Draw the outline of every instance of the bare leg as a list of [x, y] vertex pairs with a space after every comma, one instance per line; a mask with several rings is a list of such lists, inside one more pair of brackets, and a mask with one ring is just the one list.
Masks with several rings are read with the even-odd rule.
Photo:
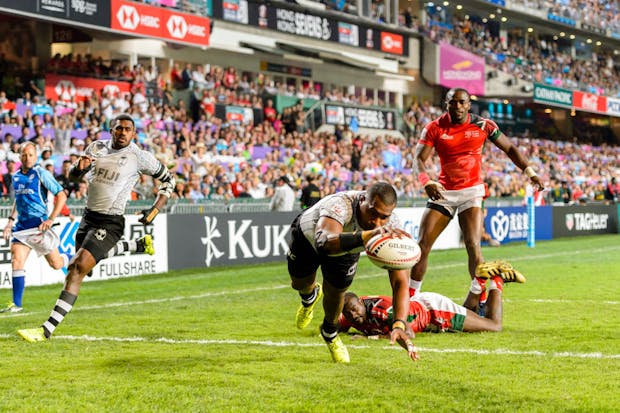
[[292, 288], [302, 294], [306, 295], [312, 293], [313, 289], [315, 288], [315, 284], [316, 272], [306, 277], [302, 278], [291, 277], [291, 284]]
[[451, 219], [438, 211], [427, 208], [423, 215], [419, 231], [419, 238], [418, 243], [421, 250], [421, 257], [419, 262], [413, 267], [412, 267], [410, 276], [412, 280], [418, 281], [422, 281], [426, 272], [428, 263], [428, 256], [433, 245], [438, 237], [448, 225]]
[[342, 311], [344, 303], [344, 295], [348, 288], [340, 289], [333, 286], [328, 282], [325, 279], [323, 285], [324, 296], [323, 300], [324, 316], [324, 322], [337, 326], [339, 316]]
[[498, 332], [502, 330], [502, 310], [501, 291], [494, 289], [489, 292], [487, 303], [486, 317], [482, 317], [468, 309], [467, 312], [463, 327], [463, 332], [479, 332], [483, 331]]
[[469, 291], [467, 296], [463, 304], [463, 306], [469, 310], [476, 312], [477, 309], [480, 302], [480, 294], [476, 294], [470, 291]]
[[478, 207], [473, 207], [464, 211], [459, 214], [459, 224], [463, 233], [464, 241], [468, 256], [468, 268], [471, 279], [475, 278], [475, 271], [476, 267], [479, 263], [484, 262], [481, 251], [480, 241], [481, 239], [481, 230], [480, 223], [482, 219], [482, 210]]

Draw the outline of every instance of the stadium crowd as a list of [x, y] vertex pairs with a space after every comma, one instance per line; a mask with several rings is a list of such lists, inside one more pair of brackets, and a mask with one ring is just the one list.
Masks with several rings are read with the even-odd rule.
[[[308, 175], [314, 177], [324, 196], [345, 189], [361, 189], [371, 182], [382, 179], [392, 182], [400, 197], [422, 198], [426, 194], [412, 172], [413, 150], [423, 126], [440, 115], [443, 110], [427, 102], [414, 102], [402, 115], [408, 132], [404, 140], [384, 135], [374, 138], [356, 134], [346, 126], [331, 133], [317, 133], [306, 129], [303, 99], [322, 99], [362, 105], [386, 105], [383, 101], [346, 93], [344, 89], [322, 90], [322, 84], [304, 81], [300, 88], [282, 83], [263, 73], [239, 72], [236, 68], [205, 64], [174, 64], [168, 76], [160, 73], [157, 67], [137, 65], [132, 68], [122, 61], [107, 62], [89, 55], [57, 54], [45, 66], [50, 73], [94, 76], [131, 82], [131, 93], [111, 95], [108, 91], [84, 101], [46, 101], [40, 88], [33, 82], [16, 85], [15, 98], [0, 90], [0, 155], [2, 178], [1, 195], [10, 197], [10, 175], [19, 165], [18, 145], [27, 139], [36, 142], [42, 162], [60, 176], [92, 140], [109, 138], [109, 120], [120, 113], [128, 113], [136, 120], [140, 145], [151, 151], [179, 177], [174, 197], [191, 201], [240, 198], [270, 199], [274, 192], [274, 182], [284, 175], [295, 190], [300, 191]], [[600, 92], [616, 90], [620, 82], [613, 55], [601, 55], [588, 61], [575, 60], [558, 48], [558, 44], [532, 34], [526, 48], [520, 37], [508, 35], [507, 50], [483, 23], [455, 16], [453, 32], [430, 20], [422, 30], [435, 41], [446, 41], [486, 57], [488, 62], [519, 77], [537, 81], [560, 78], [565, 86], [576, 88], [586, 85]], [[585, 143], [583, 139], [565, 143], [526, 133], [512, 138], [533, 162], [547, 187], [546, 202], [614, 201], [619, 191], [618, 184], [611, 178], [620, 176], [620, 147]], [[521, 197], [525, 191], [521, 174], [504, 158], [493, 153], [498, 149], [489, 147], [483, 157], [490, 196], [498, 197]], [[218, 104], [250, 108], [259, 115], [257, 123], [228, 120], [215, 110]], [[143, 177], [134, 194], [136, 199], [152, 198], [155, 186], [150, 178]], [[271, 99], [274, 94], [297, 98], [298, 103], [279, 112]], [[84, 199], [87, 189], [84, 183], [70, 186], [70, 198]], [[402, 21], [409, 27], [417, 29], [417, 19], [405, 9]], [[190, 93], [189, 105], [173, 97], [176, 90]], [[184, 7], [184, 2], [146, 1], [169, 7]], [[577, 7], [576, 2], [564, 2], [563, 7]], [[8, 73], [10, 65], [2, 64], [2, 74]], [[606, 19], [617, 19], [605, 10]], [[383, 2], [372, 2], [379, 9]], [[545, 7], [550, 2], [536, 1]], [[589, 16], [591, 11], [580, 9]]]
[[[619, 64], [612, 50], [598, 49], [585, 56], [575, 56], [572, 49], [574, 41], [566, 44], [551, 37], [530, 33], [526, 43], [522, 32], [508, 31], [507, 41], [502, 41], [499, 34], [479, 16], [472, 14], [446, 12], [446, 6], [439, 10], [434, 6], [429, 5], [423, 9], [427, 12], [426, 24], [421, 26], [418, 18], [409, 6], [401, 10], [398, 19], [400, 25], [419, 32], [437, 42], [446, 42], [484, 57], [487, 63], [506, 73], [512, 73], [516, 78], [608, 96], [620, 96], [620, 81]], [[595, 30], [610, 30], [620, 32], [620, 16], [617, 2], [600, 2], [596, 0], [551, 2], [546, 0], [519, 0], [524, 7], [531, 10], [543, 10], [551, 14], [587, 24]], [[316, 0], [327, 8], [358, 15], [357, 2], [347, 1]], [[385, 24], [385, 2], [372, 0], [366, 17]], [[324, 91], [307, 88], [297, 91], [293, 85], [275, 85], [270, 87], [291, 94], [308, 97], [313, 94], [326, 96]], [[182, 2], [174, 2], [176, 7], [183, 7]], [[163, 3], [158, 0], [153, 0], [149, 3]]]
[[508, 31], [505, 43], [500, 37], [499, 33], [492, 31], [489, 26], [476, 16], [470, 15], [454, 14], [449, 24], [439, 24], [441, 16], [433, 15], [427, 22], [423, 32], [436, 42], [446, 42], [485, 58], [486, 63], [504, 72], [513, 74], [517, 78], [532, 82], [544, 83], [569, 89], [580, 90], [601, 95], [620, 96], [620, 74], [618, 70], [620, 63], [612, 50], [599, 49], [586, 56], [575, 56], [571, 45], [548, 36], [543, 36], [536, 33], [529, 33], [527, 43], [523, 32]]
[[617, 1], [581, 0], [583, 1], [571, 0], [554, 1], [544, 0], [513, 0], [514, 3], [519, 4], [530, 10], [542, 10], [554, 15], [570, 19], [575, 22], [578, 21], [592, 27], [604, 30], [609, 29], [616, 33], [620, 32], [620, 6]]
[[[347, 128], [339, 128], [333, 133], [317, 133], [307, 129], [303, 123], [304, 109], [300, 103], [278, 114], [266, 103], [264, 121], [257, 124], [237, 124], [218, 117], [201, 105], [196, 121], [182, 101], [162, 103], [135, 101], [140, 89], [125, 99], [118, 97], [112, 99], [105, 94], [86, 102], [75, 102], [75, 108], [56, 103], [53, 114], [35, 115], [28, 109], [22, 117], [13, 109], [4, 111], [0, 124], [2, 171], [3, 182], [8, 180], [7, 172], [15, 171], [19, 164], [19, 143], [29, 139], [35, 142], [41, 157], [40, 162], [60, 176], [92, 140], [107, 137], [110, 119], [119, 113], [131, 113], [139, 129], [139, 143], [175, 172], [178, 178], [174, 197], [191, 201], [242, 198], [268, 199], [274, 194], [274, 183], [280, 176], [287, 176], [290, 184], [295, 190], [300, 190], [307, 176], [312, 175], [325, 195], [348, 189], [361, 189], [371, 182], [382, 179], [392, 183], [401, 197], [424, 197], [424, 190], [412, 173], [413, 151], [423, 125], [441, 115], [441, 109], [426, 102], [412, 104], [403, 116], [412, 133], [403, 139], [383, 135], [373, 139], [353, 132]], [[620, 146], [594, 146], [582, 143], [550, 141], [526, 134], [512, 138], [533, 162], [547, 186], [553, 189], [547, 193], [547, 202], [577, 202], [581, 200], [613, 200], [613, 195], [605, 195], [612, 178], [620, 175]], [[496, 149], [489, 146], [484, 155], [484, 170], [491, 197], [518, 197], [524, 195], [522, 174], [504, 157], [496, 156]], [[135, 190], [135, 199], [151, 199], [156, 186], [150, 178], [144, 176]], [[87, 189], [84, 183], [69, 187], [70, 198], [82, 199]], [[26, 93], [20, 102], [27, 105], [41, 100]], [[11, 107], [1, 91], [0, 100], [4, 108]], [[2, 187], [2, 195], [9, 195], [10, 191], [6, 183]], [[567, 201], [563, 187], [571, 192]]]

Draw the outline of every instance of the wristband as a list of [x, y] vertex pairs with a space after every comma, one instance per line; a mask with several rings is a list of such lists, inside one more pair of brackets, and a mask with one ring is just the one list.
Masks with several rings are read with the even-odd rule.
[[418, 180], [422, 186], [426, 186], [426, 185], [430, 180], [430, 178], [427, 173], [423, 172], [418, 174]]
[[16, 219], [11, 216], [10, 215], [7, 219], [11, 221], [16, 221], [14, 220]]
[[406, 331], [406, 325], [404, 321], [399, 319], [398, 319], [394, 321], [392, 325], [392, 330], [397, 329], [401, 329], [402, 331]]
[[531, 178], [537, 176], [537, 175], [534, 169], [530, 166], [528, 166], [522, 171], [529, 177], [527, 178]]
[[362, 235], [362, 231], [358, 231], [354, 232], [343, 233], [339, 234], [339, 238], [340, 244], [342, 251], [349, 251], [355, 249], [355, 248], [364, 246]]

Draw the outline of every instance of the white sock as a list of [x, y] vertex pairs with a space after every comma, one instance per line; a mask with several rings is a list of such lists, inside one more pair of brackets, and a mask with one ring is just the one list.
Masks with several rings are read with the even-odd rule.
[[484, 290], [483, 285], [481, 285], [479, 281], [475, 278], [473, 279], [472, 279], [470, 287], [470, 292], [477, 295], [481, 294]]
[[421, 289], [422, 281], [418, 281], [411, 279], [409, 281], [409, 286], [410, 288], [415, 290], [417, 294]]

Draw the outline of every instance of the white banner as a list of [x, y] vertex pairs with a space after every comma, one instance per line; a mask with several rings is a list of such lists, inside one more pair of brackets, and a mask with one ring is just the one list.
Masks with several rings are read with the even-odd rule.
[[[395, 211], [403, 228], [412, 235], [412, 236], [417, 242], [418, 238], [420, 224], [425, 208], [396, 208]], [[449, 224], [436, 241], [433, 246], [433, 249], [452, 249], [461, 247], [461, 232], [458, 223], [458, 218], [454, 217]]]
[[[134, 276], [143, 274], [162, 273], [168, 271], [167, 230], [167, 220], [165, 214], [160, 214], [146, 230], [153, 235], [154, 241], [155, 255], [151, 256], [144, 254], [126, 254], [102, 260], [93, 270], [93, 277], [86, 277], [84, 281], [92, 281]], [[36, 252], [32, 251], [26, 263], [26, 286], [44, 285], [60, 283], [64, 283], [65, 273], [61, 270], [53, 270], [48, 264], [44, 257], [37, 257]], [[53, 228], [60, 238], [59, 249], [61, 253], [70, 252], [71, 255], [75, 254], [75, 237], [81, 217], [77, 217], [72, 223], [68, 218], [63, 217], [56, 221], [61, 224]], [[0, 242], [0, 289], [12, 289], [12, 273], [10, 247], [10, 242], [3, 239]], [[137, 239], [145, 234], [145, 227], [138, 220], [140, 215], [126, 215], [126, 222], [124, 240]], [[0, 227], [4, 228], [7, 223], [7, 219], [0, 219]]]

